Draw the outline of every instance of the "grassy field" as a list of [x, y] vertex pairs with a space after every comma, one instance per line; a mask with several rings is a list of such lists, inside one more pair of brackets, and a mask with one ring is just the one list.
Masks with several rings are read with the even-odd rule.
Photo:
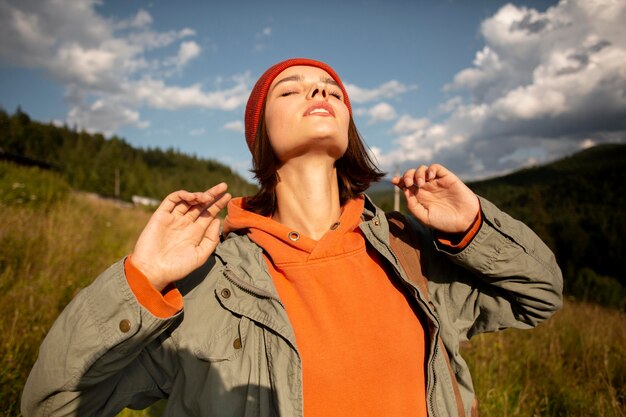
[[481, 416], [505, 417], [522, 416], [569, 416], [573, 417], [594, 416], [626, 416], [626, 315], [620, 311], [605, 309], [599, 306], [566, 300], [564, 308], [551, 319], [531, 331], [511, 329], [502, 332], [480, 335], [467, 344], [464, 355], [470, 366], [479, 400]]
[[[2, 416], [19, 416], [19, 399], [26, 377], [36, 358], [38, 346], [55, 318], [78, 290], [86, 285], [110, 264], [131, 251], [135, 240], [150, 215], [145, 210], [119, 207], [115, 204], [74, 193], [54, 175], [36, 170], [18, 170], [0, 163], [0, 329], [0, 400]], [[479, 400], [481, 416], [626, 416], [626, 318], [624, 313], [594, 305], [567, 300], [563, 309], [550, 320], [531, 331], [507, 331], [479, 336], [465, 346], [464, 351], [471, 368]], [[159, 416], [163, 403], [143, 412], [126, 410], [119, 416]]]

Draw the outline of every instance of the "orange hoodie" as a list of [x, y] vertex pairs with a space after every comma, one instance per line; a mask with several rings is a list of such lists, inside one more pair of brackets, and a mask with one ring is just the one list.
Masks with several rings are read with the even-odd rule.
[[242, 208], [243, 199], [233, 199], [229, 205], [224, 229], [247, 229], [248, 236], [263, 249], [269, 270], [294, 330], [303, 366], [304, 415], [308, 417], [336, 415], [380, 416], [426, 416], [424, 359], [425, 355], [425, 336], [421, 323], [398, 285], [390, 280], [379, 257], [368, 247], [359, 228], [364, 202], [363, 198], [356, 198], [344, 206], [338, 227], [328, 231], [318, 242], [301, 234], [297, 241], [290, 238], [292, 230], [273, 220], [247, 211]]
[[[389, 280], [379, 256], [367, 246], [359, 228], [364, 201], [361, 197], [345, 204], [338, 227], [329, 231], [318, 242], [303, 235], [296, 241], [289, 239], [290, 229], [270, 219], [242, 210], [242, 198], [230, 201], [224, 230], [247, 229], [249, 237], [264, 249], [266, 263], [293, 326], [303, 363], [303, 381], [305, 413], [306, 417], [350, 414], [362, 416], [403, 415], [426, 416], [424, 362], [425, 354], [425, 334], [409, 303], [395, 283]], [[130, 255], [125, 261], [125, 273], [130, 286], [140, 304], [159, 317], [168, 317], [183, 309], [182, 296], [172, 284], [160, 294], [133, 264]], [[480, 228], [482, 217], [480, 211], [473, 224], [464, 234], [438, 234], [438, 241], [452, 251], [460, 251], [470, 242]]]

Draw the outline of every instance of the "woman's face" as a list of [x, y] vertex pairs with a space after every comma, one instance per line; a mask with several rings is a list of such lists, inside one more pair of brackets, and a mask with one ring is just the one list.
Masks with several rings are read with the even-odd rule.
[[307, 66], [295, 66], [286, 69], [275, 78], [268, 91], [265, 110], [265, 123], [271, 146], [278, 159], [282, 162], [301, 155], [317, 153], [330, 156], [336, 161], [344, 154], [348, 145], [348, 129], [350, 117], [348, 109], [344, 102], [342, 90], [327, 72], [319, 68]]

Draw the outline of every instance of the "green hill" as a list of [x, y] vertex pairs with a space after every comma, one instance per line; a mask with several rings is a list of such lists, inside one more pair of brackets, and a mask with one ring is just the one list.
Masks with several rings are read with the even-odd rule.
[[626, 234], [626, 187], [623, 182], [626, 169], [626, 145], [601, 145], [580, 152], [572, 156], [541, 167], [527, 169], [502, 177], [473, 183], [469, 186], [478, 194], [487, 198], [512, 215], [528, 224], [554, 251], [564, 273], [567, 292], [582, 298], [591, 299], [614, 306], [626, 308], [626, 265], [623, 261], [626, 250], [623, 238]]
[[[626, 310], [626, 265], [623, 261], [626, 251], [624, 240], [626, 233], [626, 186], [624, 181], [626, 170], [626, 145], [611, 144], [593, 147], [547, 165], [525, 169], [502, 177], [467, 183], [476, 193], [488, 199], [507, 212], [530, 226], [553, 250], [564, 273], [566, 293], [579, 298]], [[379, 189], [370, 194], [379, 205], [387, 210], [393, 207], [393, 191]]]
[[183, 154], [173, 149], [138, 149], [133, 147], [124, 140], [115, 136], [107, 139], [102, 134], [92, 134], [74, 129], [36, 122], [19, 109], [12, 116], [0, 109], [0, 158], [27, 161], [39, 166], [51, 168], [59, 172], [72, 188], [120, 198], [129, 201], [133, 195], [138, 195], [160, 199], [176, 189], [203, 190], [225, 180], [229, 185], [231, 194], [237, 196], [252, 193], [256, 188], [228, 167], [215, 161], [195, 157]]

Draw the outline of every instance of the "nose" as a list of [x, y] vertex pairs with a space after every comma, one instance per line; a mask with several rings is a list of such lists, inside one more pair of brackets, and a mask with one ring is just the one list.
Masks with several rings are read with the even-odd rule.
[[313, 83], [311, 86], [309, 92], [307, 96], [308, 99], [319, 98], [326, 100], [328, 97], [328, 87], [326, 83], [319, 81], [321, 82]]

